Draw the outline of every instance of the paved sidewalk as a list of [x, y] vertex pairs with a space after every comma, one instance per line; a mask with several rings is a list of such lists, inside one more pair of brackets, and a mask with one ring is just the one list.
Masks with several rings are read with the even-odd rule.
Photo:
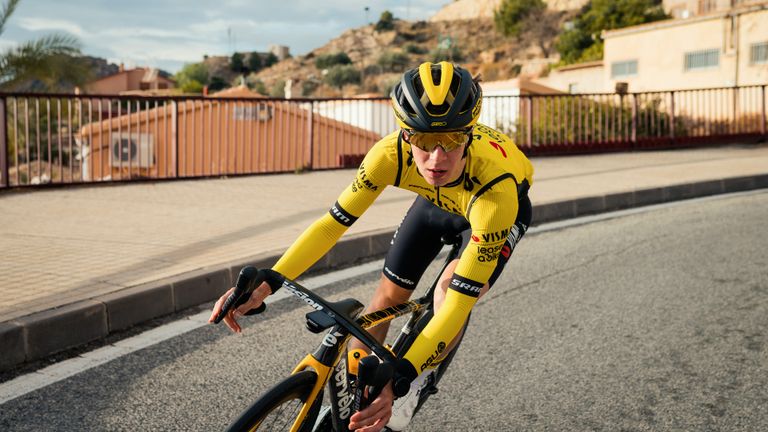
[[[0, 243], [3, 257], [0, 261], [0, 370], [89, 341], [140, 322], [211, 300], [228, 287], [242, 265], [249, 263], [269, 265], [312, 221], [323, 215], [354, 176], [354, 169], [310, 173], [90, 187], [0, 193]], [[715, 148], [539, 158], [533, 160], [536, 171], [531, 196], [534, 206], [534, 223], [709, 194], [768, 187], [768, 145], [735, 145]], [[383, 254], [393, 230], [414, 198], [411, 193], [389, 187], [369, 211], [349, 230], [341, 244], [315, 267], [319, 269], [347, 264], [362, 256]]]

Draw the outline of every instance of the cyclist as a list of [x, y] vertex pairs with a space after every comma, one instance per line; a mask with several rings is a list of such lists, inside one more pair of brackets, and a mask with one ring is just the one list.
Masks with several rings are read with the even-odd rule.
[[[366, 155], [353, 181], [342, 193], [329, 212], [315, 222], [295, 241], [273, 268], [293, 280], [322, 257], [375, 200], [387, 185], [391, 185], [416, 192], [418, 196], [396, 231], [386, 258], [381, 279], [367, 310], [372, 311], [406, 301], [428, 265], [442, 249], [441, 237], [461, 234], [462, 238], [461, 256], [447, 267], [435, 292], [435, 314], [397, 366], [398, 383], [411, 382], [406, 395], [395, 400], [393, 386], [387, 386], [370, 406], [350, 417], [350, 429], [377, 432], [386, 427], [399, 431], [408, 424], [418, 402], [418, 393], [429, 385], [433, 368], [448, 354], [458, 338], [473, 306], [497, 279], [517, 243], [527, 230], [531, 219], [531, 205], [527, 192], [532, 182], [533, 169], [530, 162], [505, 134], [478, 123], [482, 102], [482, 92], [477, 80], [461, 67], [447, 62], [427, 63], [405, 73], [391, 93], [392, 104], [400, 129], [381, 139]], [[224, 318], [226, 325], [235, 332], [242, 331], [236, 319], [249, 310], [258, 307], [272, 291], [266, 283], [255, 290], [248, 302]], [[381, 341], [385, 337], [388, 327], [383, 325], [370, 330]], [[230, 290], [214, 306], [211, 322], [219, 311]]]

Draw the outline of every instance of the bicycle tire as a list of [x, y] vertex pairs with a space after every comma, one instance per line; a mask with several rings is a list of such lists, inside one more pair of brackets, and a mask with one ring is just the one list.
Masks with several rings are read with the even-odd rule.
[[[318, 378], [314, 371], [305, 370], [290, 376], [273, 387], [264, 394], [234, 420], [226, 430], [231, 432], [252, 431], [289, 431], [302, 408], [308, 402], [307, 400]], [[321, 390], [315, 399], [300, 427], [299, 432], [310, 432], [313, 427], [323, 399], [323, 391]]]

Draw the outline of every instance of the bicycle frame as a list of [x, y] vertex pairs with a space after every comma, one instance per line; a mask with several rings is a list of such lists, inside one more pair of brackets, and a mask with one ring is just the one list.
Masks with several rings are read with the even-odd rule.
[[314, 353], [306, 355], [293, 370], [292, 374], [308, 369], [314, 370], [319, 376], [291, 430], [297, 430], [308, 412], [314, 400], [327, 382], [331, 404], [334, 429], [343, 431], [348, 424], [351, 414], [352, 396], [351, 385], [347, 378], [347, 363], [343, 355], [350, 338], [354, 336], [371, 349], [381, 360], [395, 364], [397, 360], [394, 353], [374, 339], [366, 330], [404, 315], [416, 313], [425, 310], [432, 302], [432, 290], [423, 297], [367, 314], [352, 320], [330, 303], [294, 281], [286, 280], [282, 286], [317, 310], [324, 313], [333, 319], [336, 323], [327, 333]]
[[347, 372], [347, 361], [344, 356], [350, 337], [355, 337], [372, 350], [382, 361], [394, 364], [397, 360], [395, 354], [387, 347], [381, 344], [374, 338], [366, 330], [405, 315], [412, 314], [398, 336], [395, 344], [408, 335], [422, 314], [432, 306], [433, 295], [442, 274], [450, 262], [458, 256], [458, 244], [454, 244], [431, 287], [424, 295], [416, 299], [363, 315], [354, 320], [338, 309], [338, 305], [327, 301], [319, 295], [291, 280], [285, 279], [282, 286], [316, 310], [306, 315], [309, 322], [312, 313], [321, 312], [331, 318], [334, 322], [315, 352], [304, 357], [294, 369], [292, 375], [310, 368], [317, 373], [318, 378], [315, 384], [291, 429], [293, 431], [298, 429], [322, 389], [327, 383], [330, 397], [333, 426], [335, 431], [347, 431], [353, 398]]
[[[358, 409], [362, 400], [359, 388], [355, 398], [351, 393], [352, 384], [348, 378], [348, 367], [345, 353], [350, 337], [355, 337], [371, 350], [383, 364], [376, 362], [374, 368], [384, 367], [382, 374], [372, 382], [356, 383], [363, 386], [371, 385], [379, 389], [391, 379], [397, 384], [397, 374], [393, 379], [392, 374], [398, 359], [392, 350], [379, 342], [366, 330], [410, 313], [410, 318], [403, 327], [393, 346], [398, 347], [401, 342], [407, 344], [414, 328], [421, 317], [433, 307], [433, 293], [448, 265], [458, 256], [461, 238], [457, 236], [450, 239], [443, 239], [443, 243], [452, 246], [437, 277], [427, 292], [422, 297], [357, 317], [364, 306], [354, 298], [331, 303], [321, 296], [272, 270], [258, 270], [250, 266], [244, 267], [241, 271], [232, 294], [226, 299], [213, 322], [219, 323], [231, 309], [247, 301], [254, 289], [266, 280], [273, 292], [282, 287], [289, 291], [315, 310], [306, 315], [308, 329], [316, 334], [328, 330], [315, 352], [304, 357], [294, 369], [292, 376], [310, 368], [316, 373], [317, 378], [313, 387], [303, 402], [302, 407], [291, 427], [291, 431], [298, 431], [307, 416], [327, 382], [331, 403], [332, 428], [337, 431], [347, 430], [352, 409]], [[266, 310], [263, 302], [258, 308], [251, 310], [248, 314], [257, 314]], [[322, 426], [326, 425], [325, 418], [321, 416]]]

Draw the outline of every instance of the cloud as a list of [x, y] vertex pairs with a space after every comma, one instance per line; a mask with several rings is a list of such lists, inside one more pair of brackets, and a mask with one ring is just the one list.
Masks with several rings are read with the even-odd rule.
[[31, 31], [64, 31], [80, 37], [86, 36], [86, 31], [81, 26], [76, 23], [64, 20], [44, 18], [21, 18], [19, 21], [19, 27]]
[[288, 45], [293, 55], [301, 55], [320, 47], [346, 30], [376, 21], [384, 10], [390, 10], [397, 18], [427, 19], [451, 0], [385, 0], [362, 2], [355, 0], [218, 0], [211, 2], [180, 0], [133, 0], [129, 2], [96, 0], [34, 0], [21, 3], [18, 11], [9, 22], [0, 44], [0, 48], [16, 46], [13, 42], [34, 39], [45, 33], [54, 32], [66, 32], [81, 39], [83, 53], [140, 65], [157, 66], [173, 72], [186, 63], [201, 61], [203, 55], [231, 55], [232, 51], [266, 51], [270, 45]]
[[99, 37], [113, 37], [117, 38], [132, 37], [161, 38], [195, 39], [202, 39], [184, 30], [174, 30], [140, 27], [121, 27], [119, 28], [112, 28], [99, 32]]

